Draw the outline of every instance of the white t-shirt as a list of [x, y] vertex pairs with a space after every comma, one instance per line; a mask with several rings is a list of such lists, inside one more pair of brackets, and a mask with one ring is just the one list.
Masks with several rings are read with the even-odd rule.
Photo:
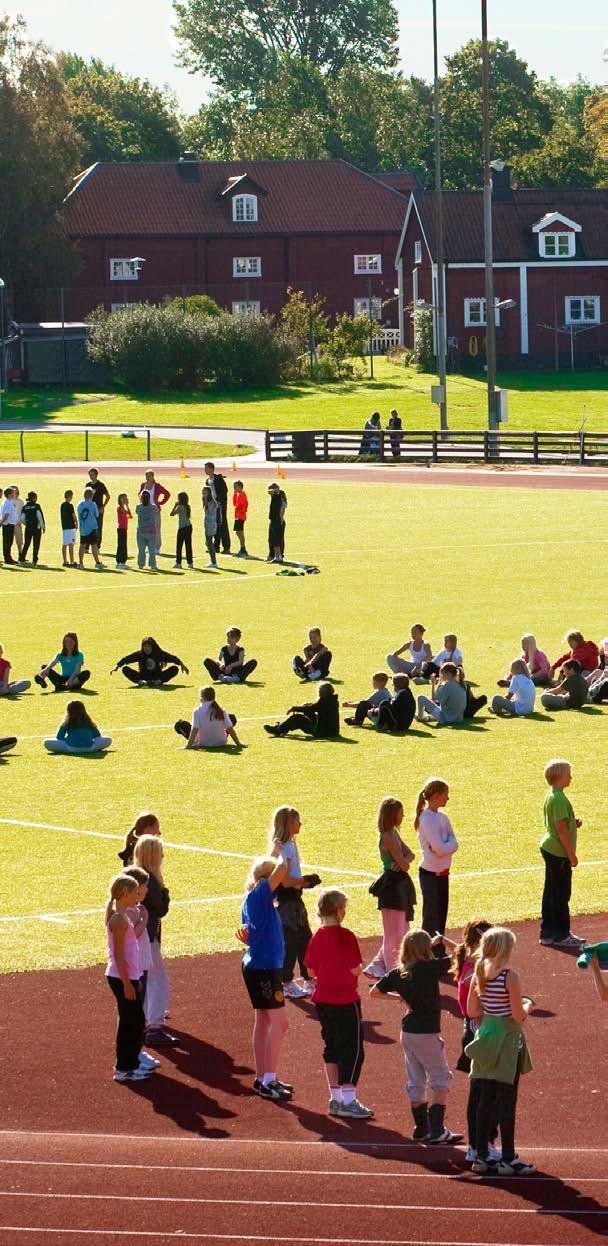
[[536, 688], [532, 680], [523, 674], [519, 674], [512, 677], [509, 687], [510, 699], [513, 707], [518, 715], [525, 715], [531, 713], [534, 709]]
[[463, 661], [461, 649], [456, 648], [452, 651], [443, 648], [433, 657], [433, 661], [436, 665], [441, 666], [445, 662], [449, 661], [461, 666]]
[[17, 507], [14, 500], [11, 498], [4, 498], [0, 514], [0, 522], [12, 525], [16, 525], [18, 521], [18, 514]]
[[198, 736], [197, 743], [199, 747], [216, 747], [225, 745], [227, 741], [227, 732], [232, 729], [232, 721], [224, 710], [222, 718], [215, 717], [211, 718], [210, 714], [213, 702], [204, 702], [195, 708], [192, 719], [192, 726], [198, 730]]
[[16, 524], [21, 523], [22, 515], [23, 508], [25, 504], [24, 499], [18, 497], [13, 499], [13, 503], [15, 507], [16, 517]]
[[293, 839], [281, 845], [281, 856], [284, 862], [288, 863], [289, 869], [289, 874], [291, 878], [302, 878], [302, 873], [301, 866], [297, 847]]
[[421, 868], [434, 873], [441, 873], [450, 869], [452, 857], [458, 848], [458, 843], [447, 815], [440, 811], [434, 812], [428, 808], [421, 813], [417, 830], [422, 853]]

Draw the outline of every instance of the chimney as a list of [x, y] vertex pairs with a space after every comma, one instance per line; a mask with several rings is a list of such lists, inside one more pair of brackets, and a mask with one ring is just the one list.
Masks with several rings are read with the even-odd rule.
[[176, 167], [178, 175], [183, 181], [192, 182], [199, 182], [199, 163], [194, 153], [186, 151], [180, 157]]
[[512, 170], [512, 166], [506, 164], [499, 160], [491, 161], [492, 177], [492, 192], [494, 202], [513, 202], [513, 188], [511, 182]]

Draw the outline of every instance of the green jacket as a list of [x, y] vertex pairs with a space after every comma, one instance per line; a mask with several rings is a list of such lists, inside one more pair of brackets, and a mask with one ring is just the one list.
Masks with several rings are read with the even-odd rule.
[[474, 1038], [465, 1048], [465, 1052], [472, 1062], [470, 1078], [492, 1080], [513, 1085], [518, 1071], [522, 1074], [530, 1072], [532, 1067], [522, 1024], [509, 1017], [486, 1015], [481, 1022]]

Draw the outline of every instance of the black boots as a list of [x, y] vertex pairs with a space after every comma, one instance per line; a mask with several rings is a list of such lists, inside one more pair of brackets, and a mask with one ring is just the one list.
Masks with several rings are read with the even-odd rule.
[[427, 1103], [424, 1103], [416, 1106], [412, 1106], [412, 1113], [414, 1118], [415, 1124], [412, 1136], [414, 1141], [424, 1141], [428, 1140], [429, 1134], [429, 1115]]
[[428, 1110], [428, 1117], [429, 1131], [428, 1140], [429, 1144], [455, 1144], [463, 1140], [463, 1133], [452, 1133], [444, 1124], [445, 1106], [440, 1104], [432, 1104]]

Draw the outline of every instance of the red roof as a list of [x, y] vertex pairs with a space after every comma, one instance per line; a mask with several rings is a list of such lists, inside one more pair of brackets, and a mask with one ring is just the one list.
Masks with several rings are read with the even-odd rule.
[[[64, 203], [64, 228], [70, 237], [105, 236], [254, 235], [318, 233], [401, 232], [405, 209], [405, 196], [344, 161], [261, 161], [199, 161], [156, 163], [97, 163], [80, 175]], [[231, 190], [238, 194], [238, 183], [244, 175], [260, 188], [259, 221], [236, 224], [232, 221]]]
[[[546, 213], [558, 212], [581, 225], [581, 232], [576, 234], [576, 259], [608, 259], [608, 189], [514, 189], [511, 201], [493, 203], [493, 253], [495, 262], [539, 260], [538, 239], [531, 229]], [[483, 213], [483, 194], [478, 191], [445, 191], [443, 195], [444, 215], [444, 248], [446, 262], [482, 262], [484, 254]], [[435, 205], [433, 191], [415, 191], [413, 195], [431, 252], [435, 254]]]

